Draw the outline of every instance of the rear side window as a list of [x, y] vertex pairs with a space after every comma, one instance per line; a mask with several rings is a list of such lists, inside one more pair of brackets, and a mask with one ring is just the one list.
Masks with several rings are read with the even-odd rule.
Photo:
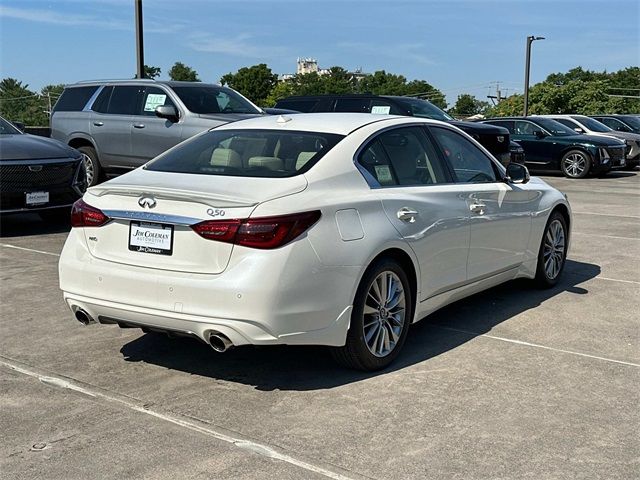
[[139, 103], [141, 87], [137, 86], [115, 86], [109, 104], [107, 113], [112, 114], [129, 115], [133, 115], [137, 113], [138, 101]]
[[54, 112], [59, 111], [82, 111], [89, 100], [99, 87], [97, 86], [88, 86], [84, 87], [78, 87], [66, 88], [61, 96], [58, 100], [53, 110]]
[[113, 90], [113, 86], [107, 86], [102, 89], [92, 106], [91, 109], [96, 112], [101, 113], [107, 113], [108, 104]]
[[304, 113], [311, 112], [318, 101], [314, 99], [299, 99], [285, 100], [287, 99], [276, 102], [275, 108], [280, 108], [294, 110]]
[[337, 112], [345, 112], [366, 113], [370, 112], [370, 99], [360, 98], [338, 98], [336, 101], [334, 111]]
[[497, 181], [497, 175], [492, 161], [477, 147], [473, 143], [463, 136], [449, 129], [436, 127], [430, 129], [440, 145], [444, 155], [455, 175], [455, 179], [457, 183], [492, 183]]
[[358, 159], [358, 163], [382, 186], [400, 185], [405, 186], [413, 186], [437, 184], [450, 182], [445, 168], [437, 154], [436, 150], [423, 129], [419, 127], [405, 127], [388, 131], [381, 134], [363, 150]]
[[196, 137], [167, 152], [148, 164], [143, 168], [154, 171], [225, 176], [278, 178], [294, 176], [307, 171], [315, 164], [344, 137], [340, 135], [323, 133], [271, 130], [212, 130]]

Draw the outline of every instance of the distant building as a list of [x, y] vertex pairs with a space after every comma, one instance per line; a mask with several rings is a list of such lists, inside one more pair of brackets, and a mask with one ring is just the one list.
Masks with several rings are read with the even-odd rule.
[[[279, 77], [281, 81], [291, 80], [297, 75], [302, 75], [312, 73], [316, 73], [320, 76], [330, 74], [330, 69], [323, 69], [319, 68], [317, 60], [311, 57], [305, 58], [298, 57], [297, 60], [296, 74], [283, 74]], [[359, 80], [368, 75], [368, 74], [362, 72], [362, 68], [361, 67], [350, 73], [358, 80]]]

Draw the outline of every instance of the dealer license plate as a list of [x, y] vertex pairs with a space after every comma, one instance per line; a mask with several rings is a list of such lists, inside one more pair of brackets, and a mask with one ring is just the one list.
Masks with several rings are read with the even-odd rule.
[[172, 255], [173, 243], [173, 226], [170, 225], [146, 222], [139, 222], [133, 221], [130, 223], [129, 244], [129, 250], [139, 252], [166, 255]]
[[49, 192], [45, 192], [39, 191], [41, 192], [29, 192], [25, 194], [26, 196], [25, 202], [27, 206], [32, 206], [41, 205], [49, 203]]

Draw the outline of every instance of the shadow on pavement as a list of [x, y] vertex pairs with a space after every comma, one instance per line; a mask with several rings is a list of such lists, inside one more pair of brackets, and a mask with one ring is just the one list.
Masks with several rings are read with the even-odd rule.
[[538, 306], [547, 300], [563, 292], [583, 295], [589, 292], [578, 285], [600, 274], [600, 266], [568, 260], [561, 280], [555, 288], [548, 290], [535, 290], [527, 280], [518, 280], [510, 282], [447, 306], [411, 327], [407, 341], [401, 354], [391, 366], [380, 372], [368, 373], [352, 371], [341, 368], [332, 361], [327, 348], [314, 346], [280, 346], [258, 347], [250, 346], [235, 348], [223, 354], [217, 354], [209, 347], [195, 340], [187, 339], [171, 339], [161, 334], [146, 334], [123, 346], [121, 352], [127, 362], [144, 362], [205, 377], [251, 385], [260, 390], [311, 390], [331, 388], [369, 378], [422, 362], [455, 348], [482, 334], [489, 332], [493, 327], [521, 313]]
[[42, 220], [38, 214], [34, 213], [26, 213], [24, 214], [16, 214], [0, 216], [0, 237], [6, 237], [4, 238], [29, 236], [70, 232], [70, 225], [69, 220], [47, 221]]

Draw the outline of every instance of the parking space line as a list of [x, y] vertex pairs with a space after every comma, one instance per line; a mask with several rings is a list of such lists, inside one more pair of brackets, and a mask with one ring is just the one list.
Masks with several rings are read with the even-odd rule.
[[53, 256], [60, 257], [60, 254], [49, 252], [33, 249], [18, 246], [7, 244], [0, 244], [0, 246], [7, 248], [9, 248], [19, 250], [32, 252], [47, 255]]
[[[35, 368], [1, 355], [0, 356], [0, 364], [14, 371], [36, 379], [45, 384], [74, 391], [92, 397], [123, 406], [135, 412], [146, 414], [172, 424], [216, 439], [230, 444], [240, 449], [285, 462], [308, 471], [336, 480], [352, 480], [352, 478], [325, 468], [311, 464], [280, 452], [266, 445], [232, 436], [215, 430], [203, 424], [174, 415], [162, 413], [140, 405], [128, 397], [112, 393], [107, 390], [87, 384], [83, 384], [79, 381], [50, 373], [39, 373]], [[357, 476], [364, 478], [361, 474]]]
[[460, 329], [445, 327], [437, 325], [433, 325], [433, 327], [467, 334], [470, 335], [483, 337], [514, 344], [547, 350], [583, 357], [629, 366], [640, 367], [640, 364], [597, 356], [579, 352], [551, 347], [524, 341], [512, 339]]
[[573, 210], [572, 212], [573, 214], [584, 215], [588, 215], [605, 216], [625, 218], [640, 219], [640, 215], [625, 215], [608, 213], [588, 212], [577, 211]]
[[625, 240], [640, 240], [640, 237], [632, 237], [614, 236], [610, 235], [596, 234], [585, 232], [580, 232], [572, 231], [571, 234], [574, 235], [587, 235], [593, 237], [607, 238], [611, 238]]
[[594, 277], [601, 280], [626, 283], [640, 285], [640, 281], [627, 280], [617, 279], [599, 276]]

